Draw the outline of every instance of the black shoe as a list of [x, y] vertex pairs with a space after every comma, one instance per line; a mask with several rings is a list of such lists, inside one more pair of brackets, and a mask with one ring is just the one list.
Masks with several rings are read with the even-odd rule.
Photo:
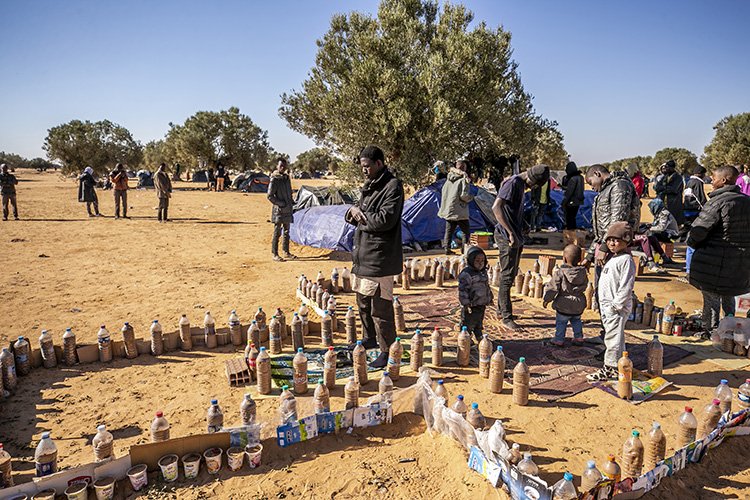
[[[378, 347], [377, 341], [375, 340], [364, 340], [363, 339], [362, 344], [365, 349], [372, 349]], [[347, 348], [350, 350], [354, 350], [352, 349], [356, 348], [357, 343], [356, 342], [348, 345]]]
[[379, 369], [387, 367], [388, 356], [388, 352], [381, 352], [377, 358], [369, 364], [369, 368], [370, 367], [374, 369]]
[[508, 319], [510, 320], [506, 320], [502, 321], [502, 326], [506, 329], [512, 331], [520, 331], [522, 327], [518, 325], [513, 319]]

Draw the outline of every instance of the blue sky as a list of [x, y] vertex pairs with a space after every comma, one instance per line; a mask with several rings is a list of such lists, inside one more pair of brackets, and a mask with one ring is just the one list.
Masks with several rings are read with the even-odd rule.
[[[235, 105], [269, 133], [272, 146], [293, 156], [314, 144], [288, 128], [277, 112], [281, 93], [299, 87], [315, 60], [316, 40], [327, 30], [332, 13], [354, 10], [376, 12], [377, 1], [156, 1], [0, 0], [0, 149], [29, 157], [44, 156], [41, 147], [48, 128], [72, 119], [111, 120], [128, 128], [142, 143], [163, 137], [169, 122], [179, 123], [198, 110], [220, 110]], [[712, 126], [726, 114], [750, 111], [750, 1], [503, 1], [483, 0], [465, 2], [478, 19], [511, 31], [514, 51], [526, 90], [533, 94], [536, 111], [558, 122], [571, 158], [583, 164], [654, 152], [665, 146], [685, 147], [700, 155], [713, 134]]]

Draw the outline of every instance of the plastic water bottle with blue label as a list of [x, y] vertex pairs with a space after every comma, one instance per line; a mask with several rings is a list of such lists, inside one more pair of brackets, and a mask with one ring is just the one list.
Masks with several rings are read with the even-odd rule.
[[58, 452], [55, 444], [51, 438], [49, 432], [44, 432], [35, 452], [36, 476], [38, 477], [42, 477], [53, 474], [57, 472], [57, 456]]

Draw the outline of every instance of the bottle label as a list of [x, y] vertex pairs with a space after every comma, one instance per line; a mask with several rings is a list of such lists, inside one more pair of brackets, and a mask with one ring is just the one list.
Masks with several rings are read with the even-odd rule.
[[391, 365], [400, 365], [400, 362], [398, 362], [393, 358], [389, 357], [388, 360], [388, 364]]
[[17, 354], [16, 356], [18, 361], [18, 363], [24, 363], [27, 361], [28, 357], [29, 356]]
[[618, 373], [618, 380], [621, 381], [625, 382], [628, 381], [632, 381], [632, 374], [626, 373]]
[[746, 395], [741, 393], [738, 393], [738, 399], [744, 403], [746, 404], [750, 404], [750, 395]]
[[219, 432], [222, 430], [222, 426], [220, 425], [210, 425], [207, 427], [208, 433], [214, 433]]
[[103, 337], [105, 338], [100, 338], [98, 339], [98, 343], [101, 345], [106, 345], [110, 343], [110, 337]]
[[54, 472], [55, 466], [55, 461], [48, 462], [43, 462], [45, 463], [36, 462], [36, 476], [39, 477], [50, 475]]
[[308, 382], [308, 378], [306, 373], [302, 374], [297, 374], [295, 373], [293, 377], [293, 383], [296, 385], [307, 384]]
[[489, 363], [491, 358], [488, 356], [486, 357], [480, 357], [480, 362], [485, 363]]

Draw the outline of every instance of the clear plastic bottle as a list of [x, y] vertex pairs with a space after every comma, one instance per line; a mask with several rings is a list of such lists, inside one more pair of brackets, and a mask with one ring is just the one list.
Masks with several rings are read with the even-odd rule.
[[320, 380], [314, 392], [313, 400], [315, 413], [317, 414], [330, 412], [330, 394], [329, 390], [323, 380]]
[[302, 348], [299, 348], [293, 359], [293, 386], [295, 394], [305, 394], [308, 390], [308, 362]]
[[478, 352], [479, 350], [479, 373], [482, 378], [489, 378], [490, 374], [490, 362], [493, 352], [492, 347], [492, 343], [489, 339], [488, 335], [484, 334], [482, 339], [479, 343]]
[[192, 340], [190, 326], [190, 322], [187, 317], [186, 314], [182, 314], [179, 320], [179, 328], [180, 334], [181, 346], [183, 350], [188, 351], [192, 350]]
[[458, 336], [457, 341], [458, 348], [457, 351], [457, 360], [458, 366], [465, 367], [469, 366], [471, 343], [471, 338], [468, 331], [467, 327], [463, 326]]
[[266, 395], [271, 393], [271, 376], [270, 357], [266, 351], [265, 347], [261, 347], [256, 361], [257, 383], [257, 389], [259, 394]]
[[663, 368], [663, 346], [659, 340], [658, 335], [654, 335], [652, 341], [648, 343], [647, 350], [647, 370], [650, 374], [658, 377], [662, 376]]
[[420, 329], [417, 329], [411, 339], [410, 346], [410, 367], [411, 371], [417, 373], [423, 364], [424, 342]]
[[252, 343], [257, 347], [261, 346], [260, 330], [255, 320], [252, 320], [250, 325], [248, 328], [247, 335], [248, 341]]
[[338, 332], [339, 328], [337, 315], [336, 314], [337, 302], [334, 296], [332, 294], [325, 303], [327, 312], [331, 318], [332, 324], [332, 332]]
[[684, 409], [685, 411], [680, 415], [679, 422], [678, 442], [676, 448], [680, 449], [692, 443], [696, 440], [698, 423], [697, 419], [693, 413], [693, 409], [687, 405]]
[[719, 385], [715, 391], [715, 398], [720, 401], [720, 406], [722, 414], [727, 412], [731, 412], [731, 410], [733, 395], [732, 391], [728, 384], [728, 380], [722, 378]]
[[289, 386], [284, 385], [278, 400], [279, 402], [279, 411], [281, 418], [282, 424], [294, 423], [297, 422], [297, 406], [295, 397], [289, 390]]
[[36, 477], [42, 477], [56, 473], [58, 471], [57, 460], [58, 451], [56, 446], [50, 436], [50, 432], [44, 432], [38, 445], [35, 452]]
[[159, 442], [169, 440], [170, 436], [170, 426], [167, 420], [164, 416], [162, 411], [157, 411], [151, 425], [151, 442]]
[[511, 464], [516, 465], [524, 458], [520, 450], [520, 445], [514, 442], [509, 452], [508, 459]]
[[57, 366], [57, 358], [55, 353], [54, 342], [52, 335], [48, 330], [42, 330], [39, 340], [42, 359], [44, 368], [53, 368]]
[[622, 473], [621, 472], [621, 468], [617, 462], [615, 457], [613, 454], [609, 454], [607, 462], [603, 465], [602, 474], [605, 479], [612, 480], [616, 483], [620, 482]]
[[240, 413], [242, 425], [246, 426], [254, 424], [256, 420], [257, 410], [257, 406], [255, 400], [253, 400], [252, 396], [249, 392], [245, 394], [243, 399], [240, 405]]
[[594, 460], [589, 460], [585, 469], [581, 477], [581, 489], [582, 493], [586, 493], [596, 486], [603, 478], [601, 472], [596, 468], [596, 464]]
[[389, 374], [389, 372], [384, 370], [381, 378], [378, 387], [381, 400], [382, 403], [392, 403], [393, 397], [393, 393], [394, 385]]
[[162, 354], [164, 350], [163, 335], [163, 331], [161, 326], [157, 320], [153, 320], [150, 330], [151, 338], [151, 351], [154, 356], [158, 356]]
[[282, 352], [281, 323], [277, 317], [273, 315], [269, 324], [270, 353], [275, 355], [283, 353]]
[[705, 407], [701, 418], [699, 431], [697, 435], [698, 439], [702, 439], [713, 431], [717, 426], [722, 414], [720, 404], [720, 400], [716, 399], [713, 399], [712, 403]]
[[218, 344], [216, 336], [215, 325], [215, 321], [210, 312], [211, 311], [207, 311], [204, 317], [204, 324], [205, 344], [208, 349], [212, 349], [216, 348]]
[[449, 399], [449, 394], [444, 384], [444, 380], [441, 379], [437, 381], [437, 385], [435, 389], [435, 395], [444, 399], [444, 406], [447, 406]]
[[325, 283], [325, 278], [321, 270], [317, 275], [316, 279], [316, 283], [317, 283], [319, 287], [323, 287]]
[[525, 452], [523, 455], [524, 458], [518, 463], [517, 467], [519, 471], [525, 474], [533, 476], [538, 476], [539, 472], [537, 465], [533, 461], [531, 452]]
[[319, 286], [318, 287], [316, 291], [315, 301], [318, 307], [322, 309], [324, 307], [323, 303], [323, 299], [324, 293], [326, 293], [323, 287]]
[[442, 288], [444, 284], [445, 268], [442, 261], [439, 261], [435, 271], [435, 287]]
[[514, 404], [524, 406], [528, 404], [530, 376], [529, 369], [525, 362], [525, 357], [520, 357], [518, 362], [514, 368], [513, 373], [513, 400]]
[[0, 489], [12, 487], [14, 484], [12, 474], [12, 458], [10, 454], [4, 450], [2, 442], [0, 445]]
[[664, 308], [663, 313], [661, 325], [661, 333], [665, 335], [671, 335], [673, 331], [674, 323], [675, 316], [677, 311], [677, 307], [675, 305], [674, 300], [671, 300], [668, 305]]
[[[127, 360], [128, 359], [135, 359], [138, 355], [137, 345], [136, 343], [134, 329], [129, 322], [125, 322], [121, 329], [121, 333], [123, 337], [124, 347]], [[107, 331], [102, 324], [101, 329]]]
[[76, 337], [71, 328], [67, 328], [63, 336], [63, 359], [67, 367], [68, 366], [74, 366], [77, 362], [77, 344]]
[[323, 376], [324, 382], [327, 388], [331, 389], [335, 388], [336, 380], [336, 373], [337, 357], [335, 352], [333, 346], [330, 346], [326, 352], [324, 356], [324, 363]]
[[633, 364], [629, 357], [628, 351], [624, 351], [618, 362], [618, 373], [617, 392], [619, 397], [623, 399], [632, 399], [632, 380]]
[[403, 290], [410, 290], [411, 286], [410, 279], [409, 267], [408, 266], [408, 261], [403, 264], [401, 276], [401, 285]]
[[585, 296], [587, 305], [587, 309], [591, 310], [592, 308], [593, 310], [594, 302], [594, 288], [593, 283], [589, 282], [585, 291]]
[[292, 348], [295, 353], [300, 348], [304, 348], [304, 344], [303, 327], [302, 320], [298, 313], [295, 312], [292, 319], [291, 326]]
[[363, 345], [361, 340], [357, 340], [356, 345], [352, 353], [355, 379], [360, 386], [366, 385], [368, 381], [366, 350]]
[[431, 362], [433, 366], [438, 367], [442, 366], [443, 362], [443, 348], [442, 335], [438, 327], [434, 327], [431, 337]]
[[358, 407], [359, 398], [360, 386], [356, 381], [354, 376], [350, 376], [348, 381], [344, 388], [345, 405], [345, 409], [349, 409]]
[[464, 395], [458, 395], [456, 400], [452, 407], [453, 410], [465, 418], [467, 417], [468, 409], [464, 401]]
[[506, 362], [502, 346], [498, 346], [490, 359], [489, 384], [491, 393], [498, 394], [502, 392], [504, 380], [504, 375]]
[[562, 480], [558, 481], [553, 487], [553, 500], [576, 500], [578, 497], [578, 493], [573, 483], [573, 475], [569, 472], [565, 472]]
[[92, 441], [92, 445], [94, 453], [94, 459], [98, 462], [115, 458], [113, 447], [113, 435], [107, 430], [105, 425], [99, 425], [97, 428], [97, 432]]
[[30, 353], [30, 347], [28, 342], [23, 336], [19, 336], [17, 340], [13, 345], [15, 357], [15, 365], [18, 375], [24, 376], [30, 373], [31, 368]]
[[354, 311], [352, 306], [348, 306], [345, 318], [345, 330], [347, 338], [347, 343], [351, 344], [356, 343], [357, 339], [356, 318]]
[[258, 307], [258, 311], [256, 313], [254, 318], [258, 326], [258, 327], [261, 331], [265, 329], [266, 329], [267, 325], [266, 323], [267, 317], [266, 313], [263, 311], [262, 307]]
[[257, 375], [256, 362], [259, 352], [255, 344], [250, 342], [250, 339], [248, 339], [248, 345], [246, 346], [244, 354], [248, 367], [251, 372], [253, 377], [257, 380]]
[[750, 408], [750, 378], [746, 379], [745, 383], [740, 386], [738, 390], [737, 401], [737, 405], [739, 409], [746, 409]]
[[394, 315], [396, 331], [401, 332], [406, 331], [405, 319], [404, 314], [403, 306], [400, 301], [398, 297], [393, 297], [393, 303]]
[[[307, 336], [309, 333], [309, 310], [307, 306], [303, 304], [300, 308], [298, 312], [300, 318], [302, 322], [303, 336]], [[303, 345], [300, 347], [304, 347]]]
[[643, 301], [643, 319], [642, 324], [647, 327], [651, 326], [651, 322], [654, 306], [654, 300], [650, 293], [647, 293]]
[[467, 422], [474, 428], [478, 430], [484, 430], [486, 426], [486, 420], [481, 412], [478, 407], [478, 403], [474, 402], [471, 404], [471, 408], [468, 412], [466, 418]]
[[306, 287], [305, 293], [305, 297], [309, 299], [314, 300], [314, 293], [317, 289], [317, 285], [314, 281], [310, 280], [309, 280]]
[[623, 444], [622, 463], [622, 470], [626, 478], [636, 478], [640, 476], [643, 468], [644, 451], [644, 447], [640, 439], [640, 434], [637, 430], [633, 430], [629, 439]]
[[390, 347], [388, 359], [388, 372], [392, 381], [398, 381], [400, 377], [400, 369], [403, 352], [403, 348], [400, 337], [397, 337], [394, 342]]
[[17, 386], [17, 379], [15, 361], [13, 354], [6, 348], [3, 348], [0, 352], [0, 367], [2, 370], [2, 384], [5, 390], [13, 394]]
[[339, 289], [340, 275], [338, 270], [335, 266], [332, 270], [331, 275], [331, 285], [333, 293], [339, 293]]
[[653, 422], [652, 427], [648, 434], [645, 452], [645, 471], [647, 472], [654, 469], [659, 461], [664, 460], [666, 451], [666, 438], [658, 422]]
[[342, 287], [344, 292], [349, 293], [352, 291], [351, 278], [351, 274], [347, 267], [344, 267], [341, 275]]
[[515, 294], [520, 295], [522, 294], [523, 290], [524, 279], [524, 275], [522, 271], [519, 269], [518, 273], [515, 278], [514, 285], [514, 290]]
[[207, 433], [213, 433], [220, 432], [223, 427], [223, 413], [217, 401], [219, 400], [213, 399], [207, 411], [207, 415], [206, 419], [207, 425]]
[[321, 319], [321, 342], [324, 347], [328, 347], [333, 345], [332, 326], [332, 320], [327, 310], [323, 312], [323, 316]]
[[230, 338], [232, 345], [236, 346], [240, 346], [242, 343], [241, 322], [234, 308], [230, 313], [228, 320], [230, 334]]

